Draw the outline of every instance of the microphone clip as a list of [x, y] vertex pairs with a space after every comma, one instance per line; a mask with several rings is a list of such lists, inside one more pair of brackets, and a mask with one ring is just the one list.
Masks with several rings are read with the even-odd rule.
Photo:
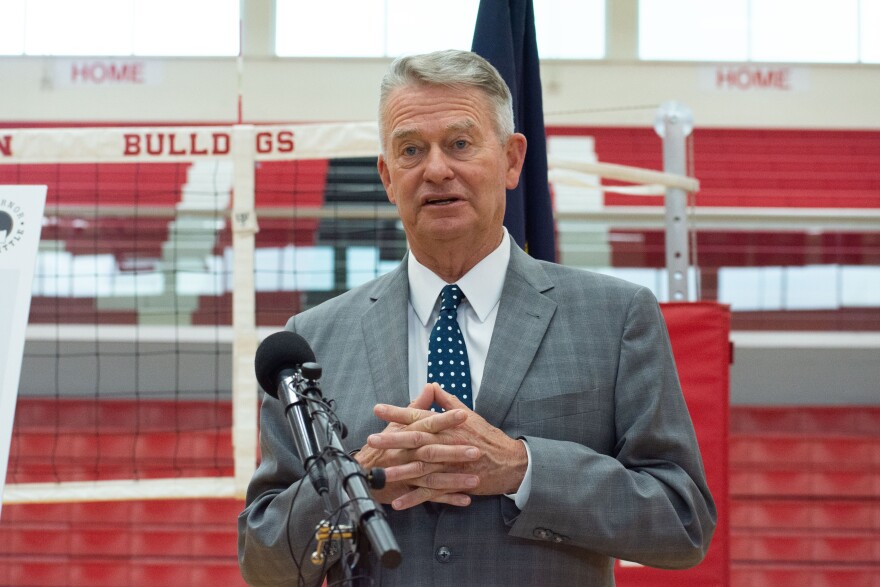
[[310, 558], [313, 565], [319, 566], [323, 565], [328, 555], [332, 557], [339, 553], [338, 541], [343, 540], [350, 540], [354, 538], [355, 534], [353, 527], [350, 525], [339, 525], [333, 526], [326, 520], [322, 520], [318, 526], [315, 533], [316, 547]]

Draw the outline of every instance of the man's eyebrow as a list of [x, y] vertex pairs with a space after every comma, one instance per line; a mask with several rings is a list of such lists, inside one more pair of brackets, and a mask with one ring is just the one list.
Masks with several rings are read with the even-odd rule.
[[396, 140], [405, 139], [419, 134], [419, 131], [415, 128], [411, 127], [409, 128], [405, 128], [395, 129], [391, 134], [391, 139]]
[[[421, 135], [420, 131], [415, 127], [405, 127], [393, 130], [390, 137], [392, 141], [405, 139]], [[456, 121], [449, 124], [445, 127], [447, 132], [454, 132], [467, 131], [477, 126], [476, 124], [470, 117], [462, 120]]]
[[471, 118], [467, 118], [462, 120], [451, 123], [446, 127], [447, 131], [454, 131], [452, 132], [470, 130], [476, 126], [475, 122]]

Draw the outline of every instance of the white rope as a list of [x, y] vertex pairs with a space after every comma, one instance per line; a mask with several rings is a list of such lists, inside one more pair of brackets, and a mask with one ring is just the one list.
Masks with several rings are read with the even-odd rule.
[[112, 501], [168, 499], [221, 498], [239, 498], [233, 477], [192, 477], [178, 478], [48, 483], [21, 483], [5, 485], [1, 501], [5, 504], [38, 503], [57, 503], [95, 501]]

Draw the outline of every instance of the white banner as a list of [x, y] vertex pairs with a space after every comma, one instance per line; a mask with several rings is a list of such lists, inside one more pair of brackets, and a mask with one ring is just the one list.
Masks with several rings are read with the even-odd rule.
[[47, 186], [0, 186], [0, 360], [0, 497], [6, 477], [26, 330], [31, 300], [31, 288], [41, 229], [47, 190]]
[[255, 126], [88, 128], [19, 129], [0, 130], [0, 163], [72, 163], [185, 162], [215, 158], [232, 158], [234, 151], [234, 129], [253, 129], [255, 157], [256, 161], [308, 159], [323, 159], [333, 157], [377, 157], [379, 150], [378, 128], [375, 122], [353, 123]]

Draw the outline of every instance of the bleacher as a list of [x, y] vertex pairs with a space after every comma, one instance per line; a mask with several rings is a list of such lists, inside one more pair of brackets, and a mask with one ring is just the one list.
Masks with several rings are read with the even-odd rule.
[[236, 516], [243, 508], [243, 501], [217, 500], [122, 501], [118, 502], [4, 506], [0, 534], [2, 545], [0, 557], [0, 585], [14, 587], [42, 587], [46, 585], [63, 585], [71, 587], [172, 586], [222, 585], [232, 587], [245, 584], [239, 573], [236, 556]]
[[[880, 157], [880, 142], [875, 131], [717, 129], [696, 128], [692, 136], [694, 176], [700, 179], [700, 190], [696, 197], [697, 204], [704, 206], [826, 208], [875, 208], [879, 206], [880, 170], [876, 163]], [[601, 161], [662, 170], [661, 140], [652, 129], [609, 127], [548, 128], [548, 135], [575, 135], [588, 134], [595, 138], [595, 149]], [[608, 194], [605, 199], [606, 205], [662, 205], [662, 196], [628, 196]]]
[[[873, 587], [880, 583], [880, 407], [795, 407], [777, 408], [735, 406], [731, 408], [730, 471], [731, 578], [733, 587]], [[27, 587], [52, 584], [79, 587], [178, 585], [243, 585], [236, 562], [236, 519], [244, 504], [234, 499], [4, 505], [0, 524], [0, 586]], [[84, 404], [24, 399], [19, 406], [11, 464], [19, 473], [15, 481], [35, 481], [61, 475], [69, 481], [99, 463], [109, 477], [136, 462], [141, 476], [229, 474], [228, 405], [164, 402], [136, 408], [129, 402], [108, 402], [99, 413]], [[68, 455], [61, 469], [47, 469], [46, 462], [60, 453]], [[132, 430], [150, 433], [135, 443]], [[170, 429], [185, 422], [184, 430], [170, 433]], [[63, 430], [60, 434], [48, 434], [47, 428]]]
[[[177, 585], [243, 585], [236, 561], [236, 517], [243, 508], [243, 501], [224, 499], [3, 505], [0, 521], [0, 585], [20, 587], [55, 585], [86, 587]], [[231, 409], [228, 403], [169, 401], [143, 402], [108, 400], [96, 407], [92, 401], [66, 400], [21, 400], [18, 406], [9, 469], [18, 472], [6, 481], [23, 483], [93, 479], [96, 468], [104, 479], [231, 475], [232, 471], [231, 442]]]
[[880, 407], [739, 407], [731, 409], [730, 444], [731, 532], [732, 586], [737, 587], [803, 586], [808, 587], [872, 587], [880, 584]]

